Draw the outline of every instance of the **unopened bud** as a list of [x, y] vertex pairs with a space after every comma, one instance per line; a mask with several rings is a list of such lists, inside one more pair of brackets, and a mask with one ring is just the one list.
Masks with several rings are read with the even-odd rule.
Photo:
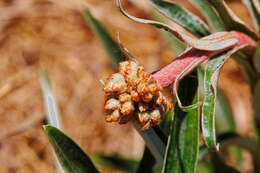
[[120, 109], [121, 106], [119, 101], [116, 99], [112, 98], [108, 100], [105, 105], [105, 110], [113, 110]]
[[152, 111], [151, 114], [151, 118], [154, 123], [158, 123], [160, 121], [161, 117], [160, 111], [157, 109], [156, 109]]
[[111, 117], [114, 122], [118, 121], [120, 117], [120, 112], [117, 110], [116, 110], [112, 112]]
[[138, 116], [139, 120], [141, 123], [142, 124], [146, 123], [148, 121], [150, 117], [149, 113], [147, 112], [141, 112], [143, 113], [139, 113]]
[[126, 102], [131, 100], [131, 96], [129, 94], [125, 93], [124, 93], [120, 95], [119, 98], [120, 102]]
[[130, 101], [126, 102], [122, 105], [121, 113], [124, 115], [127, 115], [131, 113], [135, 110], [133, 103]]

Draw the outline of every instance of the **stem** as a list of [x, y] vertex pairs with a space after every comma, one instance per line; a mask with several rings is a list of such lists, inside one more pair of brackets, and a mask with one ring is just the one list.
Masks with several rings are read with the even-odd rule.
[[237, 43], [234, 45], [225, 49], [216, 51], [211, 51], [199, 50], [194, 48], [190, 48], [185, 51], [182, 55], [175, 59], [169, 64], [159, 70], [152, 75], [155, 80], [156, 81], [162, 85], [162, 87], [166, 87], [175, 82], [177, 77], [181, 74], [183, 76], [177, 79], [179, 80], [188, 74], [199, 65], [206, 60], [216, 55], [217, 54], [227, 50], [228, 49], [233, 48], [237, 46], [247, 45], [249, 46], [256, 47], [257, 43], [249, 37], [246, 35], [237, 31], [230, 31], [232, 32], [229, 32], [234, 34], [236, 39], [237, 39]]

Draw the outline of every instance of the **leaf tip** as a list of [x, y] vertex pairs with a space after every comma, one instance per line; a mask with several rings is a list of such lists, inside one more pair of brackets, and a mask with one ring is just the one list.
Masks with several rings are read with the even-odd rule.
[[89, 9], [88, 9], [86, 6], [83, 10], [86, 15], [89, 15], [90, 13]]
[[51, 130], [55, 128], [56, 127], [54, 127], [51, 125], [43, 125], [43, 127], [44, 131], [48, 134], [50, 131]]

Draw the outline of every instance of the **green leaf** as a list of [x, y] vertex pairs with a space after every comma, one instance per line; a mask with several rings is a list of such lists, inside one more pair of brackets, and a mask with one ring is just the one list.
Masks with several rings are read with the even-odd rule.
[[233, 49], [211, 60], [207, 63], [205, 72], [204, 81], [204, 99], [202, 107], [202, 131], [204, 140], [206, 144], [209, 148], [213, 148], [217, 149], [216, 139], [215, 128], [215, 114], [216, 90], [219, 73], [226, 60], [234, 53], [240, 49], [244, 48], [247, 45], [241, 45], [243, 46], [233, 48]]
[[136, 173], [152, 173], [153, 171], [153, 167], [155, 166], [156, 162], [156, 161], [150, 151], [146, 146], [145, 148], [142, 159], [141, 160], [141, 161], [137, 170]]
[[178, 56], [185, 51], [186, 47], [186, 45], [176, 37], [170, 33], [165, 31], [162, 31], [163, 37], [164, 37], [166, 42], [167, 42], [167, 44], [172, 51]]
[[184, 115], [184, 114], [178, 106], [174, 108], [174, 111], [175, 113], [173, 122], [171, 126], [171, 132], [169, 137], [168, 138], [168, 142], [165, 155], [163, 168], [162, 173], [172, 173], [170, 172], [178, 173], [182, 173], [182, 167], [180, 159], [180, 154], [178, 144], [179, 130], [181, 126], [182, 119], [182, 115]]
[[[216, 108], [216, 127], [217, 133], [221, 133], [233, 131], [233, 133], [236, 129], [235, 123], [234, 121], [232, 112], [230, 106], [222, 92], [222, 91], [218, 89], [217, 91]], [[204, 92], [204, 74], [205, 72], [203, 68], [199, 66], [198, 70], [199, 86], [200, 98], [201, 102], [203, 102]]]
[[199, 39], [193, 36], [188, 32], [180, 29], [181, 26], [175, 23], [175, 25], [167, 25], [167, 24], [152, 20], [143, 19], [132, 16], [124, 11], [121, 6], [121, 1], [117, 0], [117, 6], [121, 13], [130, 19], [140, 23], [149, 24], [165, 30], [168, 31], [174, 35], [178, 38], [186, 43], [192, 47], [201, 50], [213, 51], [222, 50], [231, 46], [232, 46], [239, 42], [237, 41], [235, 33], [231, 33], [223, 32], [212, 35], [209, 37], [203, 39]]
[[183, 27], [199, 37], [205, 36], [210, 34], [209, 29], [208, 31], [208, 26], [199, 18], [198, 17], [179, 5], [175, 3], [161, 0], [149, 0], [150, 3], [158, 10], [163, 14], [179, 24], [183, 26]]
[[228, 6], [225, 2], [224, 0], [206, 0], [212, 5], [213, 5], [221, 18], [225, 26], [228, 31], [234, 30], [242, 32], [248, 35], [253, 38], [253, 39], [258, 40], [258, 36], [257, 35], [254, 31], [247, 27], [245, 23], [238, 18]]
[[57, 157], [59, 160], [64, 170], [69, 173], [97, 173], [99, 172], [95, 167], [89, 158], [79, 146], [69, 137], [61, 131], [55, 127], [50, 125], [45, 125], [44, 128], [45, 132], [48, 137], [49, 140], [53, 147]]
[[96, 154], [94, 155], [90, 155], [91, 160], [92, 159], [94, 163], [104, 167], [108, 167], [112, 168], [129, 172], [135, 172], [136, 169], [138, 165], [138, 161], [126, 158], [121, 157], [116, 155], [112, 156], [108, 156], [100, 154]]
[[[226, 99], [222, 93], [218, 88], [217, 92], [216, 107], [216, 130], [217, 134], [221, 133], [230, 132], [235, 132], [236, 129], [235, 124], [231, 110], [231, 109]], [[241, 148], [240, 148], [236, 146], [231, 146], [228, 148], [228, 152], [239, 162], [243, 159], [242, 158]], [[204, 69], [199, 67], [198, 70], [199, 73], [198, 78], [200, 79], [199, 82], [200, 90], [199, 88], [200, 94], [202, 96], [200, 100], [202, 101], [204, 93], [203, 81], [204, 77]], [[199, 161], [208, 153], [206, 145], [205, 144], [204, 148], [200, 148], [199, 153]]]
[[242, 2], [246, 5], [250, 12], [250, 16], [251, 15], [254, 22], [254, 23], [256, 30], [259, 30], [260, 20], [260, 16], [259, 1], [257, 0], [242, 0]]
[[219, 67], [223, 65], [226, 58], [226, 54], [223, 55], [209, 61], [207, 64], [205, 72], [204, 81], [204, 99], [202, 107], [202, 127], [203, 137], [206, 144], [209, 148], [217, 148], [216, 144], [215, 123], [215, 98], [217, 81], [219, 73]]
[[[198, 124], [199, 118], [199, 113], [196, 117], [195, 110], [188, 112], [183, 112], [177, 103], [174, 109], [174, 117], [173, 122], [171, 126], [171, 132], [169, 137], [164, 160], [163, 173], [180, 172], [191, 171], [191, 172], [195, 171], [197, 161], [198, 153], [198, 138], [199, 128]], [[187, 76], [180, 82], [179, 89], [179, 94], [185, 105], [188, 105], [197, 101], [197, 98], [193, 99], [193, 97], [197, 90], [197, 79], [192, 76]], [[192, 122], [193, 124], [188, 124]], [[189, 145], [186, 144], [189, 143]]]
[[[198, 158], [199, 144], [199, 134], [200, 130], [199, 126], [200, 118], [200, 112], [199, 114], [200, 107], [196, 109], [188, 112], [185, 117], [182, 123], [181, 128], [179, 140], [179, 145], [181, 158], [183, 166], [184, 172], [189, 173], [194, 173], [196, 170], [197, 162]], [[198, 102], [198, 96], [195, 96], [194, 99], [193, 104], [197, 102]]]
[[165, 152], [166, 145], [165, 147], [165, 145], [153, 129], [154, 128], [147, 129], [149, 130], [142, 131], [137, 123], [134, 123], [134, 125], [136, 129], [145, 141], [147, 146], [155, 158], [158, 164], [161, 166], [163, 165], [163, 160]]
[[42, 94], [43, 94], [45, 108], [47, 116], [48, 122], [54, 126], [58, 128], [61, 128], [61, 124], [59, 110], [54, 95], [52, 91], [51, 83], [48, 71], [44, 68], [41, 68], [40, 71], [40, 78]]
[[[180, 40], [175, 36], [168, 32], [164, 30], [161, 30], [162, 35], [168, 46], [176, 55], [177, 56], [178, 56], [185, 51], [186, 47], [187, 47], [185, 43]], [[163, 19], [164, 15], [163, 17], [162, 14], [154, 10], [152, 10], [151, 15], [153, 19], [161, 22], [166, 22]]]
[[118, 68], [119, 62], [126, 60], [127, 60], [127, 56], [121, 51], [120, 47], [113, 39], [105, 28], [101, 25], [99, 21], [95, 19], [87, 8], [85, 8], [84, 11], [85, 16], [92, 29], [100, 39], [110, 58], [114, 68], [117, 70]]
[[[48, 122], [49, 123], [54, 126], [58, 128], [62, 128], [62, 124], [57, 102], [56, 101], [53, 93], [50, 79], [48, 71], [44, 68], [42, 67], [40, 70], [40, 79], [41, 89], [43, 97], [44, 104]], [[57, 173], [63, 173], [63, 171], [56, 157], [55, 158], [56, 169]]]
[[170, 128], [174, 114], [174, 110], [172, 109], [166, 113], [165, 117], [161, 122], [160, 120], [159, 125], [163, 132], [168, 136], [170, 132]]
[[[211, 8], [209, 4], [209, 1], [211, 0], [190, 0], [200, 11], [202, 14], [206, 19], [209, 24], [214, 30], [215, 31], [224, 31], [225, 29], [222, 25], [222, 22], [216, 14], [216, 10]], [[252, 67], [248, 61], [243, 58], [246, 55], [243, 55], [240, 51], [240, 53], [233, 54], [236, 61], [237, 61], [241, 69], [248, 81], [252, 89], [254, 88], [255, 82], [256, 80], [255, 73]], [[230, 23], [240, 23], [241, 21], [234, 19], [233, 18], [237, 18], [232, 14], [228, 14], [230, 13], [226, 11], [230, 11], [230, 10], [228, 7], [225, 11], [225, 9], [221, 9], [224, 10], [226, 15], [232, 15], [228, 18], [232, 18], [230, 20], [236, 20], [232, 22]], [[233, 29], [231, 29], [227, 27], [225, 28], [229, 30], [237, 30], [235, 26]], [[211, 22], [217, 23], [215, 25], [211, 24]], [[220, 3], [218, 2], [213, 2], [212, 0], [212, 3]], [[220, 16], [224, 18], [226, 18], [221, 15]], [[230, 19], [225, 19], [227, 20], [226, 22]], [[237, 25], [236, 24], [233, 24], [233, 25]], [[241, 24], [237, 24], [238, 25], [240, 25]], [[252, 0], [254, 1], [256, 0]]]
[[225, 31], [225, 28], [224, 28], [222, 23], [218, 16], [214, 10], [209, 4], [207, 1], [208, 0], [189, 0], [200, 12], [207, 21], [209, 25], [213, 32], [216, 32]]

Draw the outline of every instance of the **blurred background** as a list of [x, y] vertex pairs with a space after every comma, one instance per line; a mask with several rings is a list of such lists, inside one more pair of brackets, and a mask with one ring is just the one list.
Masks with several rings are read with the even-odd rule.
[[[42, 125], [46, 123], [46, 114], [44, 107], [39, 78], [39, 69], [43, 66], [48, 69], [62, 118], [63, 130], [73, 139], [89, 154], [116, 155], [140, 161], [144, 147], [144, 142], [131, 124], [123, 125], [105, 123], [103, 108], [104, 101], [102, 89], [99, 79], [103, 79], [113, 72], [109, 59], [100, 42], [95, 36], [86, 22], [82, 12], [82, 7], [87, 6], [95, 17], [101, 21], [115, 39], [118, 32], [121, 41], [140, 63], [144, 65], [147, 71], [152, 71], [171, 61], [176, 55], [168, 47], [159, 30], [153, 27], [131, 21], [120, 14], [116, 7], [114, 0], [33, 0], [1, 0], [0, 5], [0, 166], [0, 173], [52, 173], [56, 171], [51, 147], [42, 129]], [[252, 112], [250, 89], [234, 60], [229, 60], [222, 71], [219, 86], [228, 100], [231, 104], [231, 110], [234, 115], [238, 133], [244, 136], [251, 136], [253, 131], [252, 122]], [[129, 0], [123, 4], [129, 13], [142, 18], [150, 18], [151, 8], [144, 0]], [[248, 10], [240, 4], [240, 0], [226, 0], [238, 16], [252, 26]], [[185, 0], [175, 0], [196, 14], [201, 15]], [[103, 172], [123, 172], [115, 169], [102, 168]], [[244, 170], [250, 171], [250, 164], [245, 163]], [[247, 161], [251, 161], [249, 155]]]

